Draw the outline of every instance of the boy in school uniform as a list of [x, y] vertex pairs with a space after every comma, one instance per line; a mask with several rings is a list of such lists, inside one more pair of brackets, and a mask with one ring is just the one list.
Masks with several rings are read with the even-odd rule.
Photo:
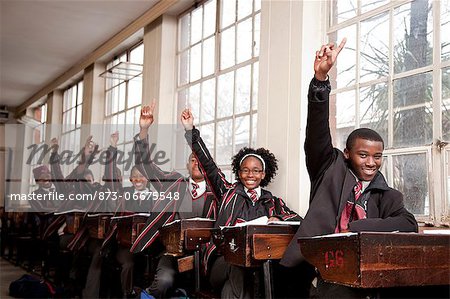
[[[286, 267], [308, 267], [299, 249], [297, 241], [298, 237], [305, 237], [351, 231], [355, 232], [368, 231], [388, 232], [392, 231], [417, 232], [418, 226], [414, 216], [405, 209], [402, 195], [399, 191], [389, 187], [383, 175], [379, 170], [381, 166], [384, 147], [384, 142], [380, 135], [371, 129], [363, 128], [354, 130], [348, 137], [344, 152], [332, 147], [329, 123], [329, 95], [331, 88], [327, 73], [335, 63], [338, 55], [346, 43], [345, 38], [337, 48], [333, 43], [322, 46], [316, 53], [314, 64], [315, 75], [310, 84], [308, 95], [308, 113], [305, 145], [306, 163], [311, 182], [310, 205], [307, 213], [295, 236], [288, 247], [280, 264]], [[319, 276], [317, 288], [317, 297], [338, 296], [358, 296], [363, 295], [348, 288], [340, 293], [332, 293], [338, 290], [333, 285], [324, 283]]]
[[[217, 167], [201, 137], [199, 131], [193, 125], [193, 114], [187, 109], [182, 112], [181, 121], [185, 129], [185, 136], [199, 162], [200, 167], [213, 191], [219, 200], [219, 213], [214, 227], [225, 226], [233, 226], [239, 223], [249, 221], [264, 216], [269, 217], [269, 221], [274, 220], [287, 220], [298, 221], [302, 218], [287, 207], [282, 199], [274, 196], [268, 191], [262, 188], [268, 185], [276, 174], [278, 168], [275, 156], [266, 149], [262, 148], [257, 149], [243, 148], [232, 158], [232, 169], [239, 181], [233, 184], [227, 181], [221, 170]], [[247, 278], [247, 272], [244, 268], [231, 265], [225, 262], [224, 257], [217, 253], [216, 247], [211, 241], [207, 246], [203, 262], [212, 287], [221, 293], [221, 298], [252, 298], [250, 282]]]

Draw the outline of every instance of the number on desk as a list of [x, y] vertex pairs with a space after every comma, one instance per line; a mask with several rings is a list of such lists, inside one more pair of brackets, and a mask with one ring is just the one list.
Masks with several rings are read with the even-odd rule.
[[326, 251], [325, 254], [325, 264], [326, 268], [332, 268], [339, 267], [343, 267], [344, 263], [344, 254], [342, 250], [337, 250], [335, 251]]

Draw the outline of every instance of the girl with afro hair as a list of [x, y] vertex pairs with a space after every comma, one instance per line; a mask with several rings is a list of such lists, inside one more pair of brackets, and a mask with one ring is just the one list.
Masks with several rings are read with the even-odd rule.
[[[194, 118], [190, 110], [186, 108], [181, 115], [181, 121], [185, 129], [185, 137], [193, 152], [197, 157], [201, 171], [205, 174], [208, 183], [219, 202], [219, 211], [215, 227], [226, 226], [233, 226], [239, 223], [249, 221], [266, 215], [270, 220], [287, 220], [298, 221], [302, 218], [287, 207], [281, 198], [273, 196], [271, 192], [261, 188], [267, 186], [275, 176], [278, 168], [275, 156], [269, 150], [262, 148], [257, 149], [247, 148], [241, 149], [232, 159], [232, 169], [238, 181], [234, 183], [228, 182], [221, 170], [217, 167], [200, 135], [199, 131], [193, 125]], [[217, 253], [215, 245], [210, 241], [203, 257], [203, 263], [211, 285], [217, 291], [221, 291], [221, 298], [253, 298], [248, 289], [252, 282], [246, 281], [245, 268], [231, 265], [225, 262], [223, 257]]]

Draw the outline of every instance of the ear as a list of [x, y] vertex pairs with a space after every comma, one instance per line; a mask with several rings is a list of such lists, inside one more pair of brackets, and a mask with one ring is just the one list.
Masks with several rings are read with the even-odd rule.
[[263, 172], [262, 173], [261, 179], [264, 179], [266, 174], [265, 171]]
[[348, 160], [350, 155], [349, 151], [346, 147], [344, 150], [344, 156], [346, 160]]

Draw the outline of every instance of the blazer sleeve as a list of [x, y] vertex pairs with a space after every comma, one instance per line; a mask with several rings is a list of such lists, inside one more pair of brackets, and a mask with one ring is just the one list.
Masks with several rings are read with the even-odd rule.
[[232, 188], [233, 185], [229, 183], [226, 179], [224, 174], [217, 166], [205, 144], [200, 135], [200, 131], [195, 128], [192, 130], [187, 130], [185, 133], [185, 137], [192, 150], [196, 156], [198, 160], [200, 169], [205, 176], [208, 186], [210, 186], [216, 198], [220, 200], [227, 191], [228, 189]]
[[273, 197], [274, 202], [275, 200], [275, 205], [277, 213], [277, 214], [271, 216], [274, 216], [284, 221], [300, 221], [304, 219], [296, 213], [290, 209], [288, 207], [285, 203], [281, 198]]
[[144, 176], [149, 180], [158, 192], [164, 192], [170, 185], [184, 177], [178, 172], [174, 171], [170, 172], [166, 172], [162, 170], [157, 166], [151, 158], [148, 137], [144, 139], [140, 139], [138, 134], [134, 139], [134, 143], [135, 163]]
[[304, 144], [306, 159], [306, 165], [311, 181], [316, 180], [324, 170], [328, 168], [333, 158], [333, 149], [329, 124], [329, 95], [331, 88], [329, 80], [325, 81], [320, 81], [314, 78], [313, 78], [310, 84], [308, 94], [308, 107], [306, 133], [305, 144]]
[[399, 191], [392, 189], [382, 196], [380, 194], [379, 203], [379, 211], [380, 216], [377, 218], [368, 218], [354, 221], [349, 224], [349, 230], [353, 232], [369, 231], [388, 232], [394, 231], [409, 232], [418, 232], [418, 225], [416, 219], [411, 213], [407, 211], [403, 204], [403, 196]]

